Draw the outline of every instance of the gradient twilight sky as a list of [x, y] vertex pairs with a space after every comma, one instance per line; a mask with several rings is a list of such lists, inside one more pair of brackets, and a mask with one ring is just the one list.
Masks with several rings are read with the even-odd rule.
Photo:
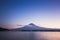
[[[2, 12], [1, 16], [2, 22], [1, 20], [1, 25], [26, 25], [30, 23], [33, 23], [39, 26], [51, 28], [60, 28], [60, 1], [56, 0], [6, 0], [1, 2], [2, 6]], [[9, 28], [9, 27], [8, 26], [8, 28]]]

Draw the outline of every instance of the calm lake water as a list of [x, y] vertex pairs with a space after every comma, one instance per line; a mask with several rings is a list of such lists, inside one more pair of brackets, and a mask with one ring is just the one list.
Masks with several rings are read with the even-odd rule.
[[60, 40], [60, 32], [13, 32], [10, 31], [6, 32], [0, 32], [0, 40]]

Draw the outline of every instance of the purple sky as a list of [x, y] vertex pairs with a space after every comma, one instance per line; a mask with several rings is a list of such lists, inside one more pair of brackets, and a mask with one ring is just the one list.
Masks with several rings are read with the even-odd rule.
[[[33, 23], [39, 26], [53, 28], [60, 28], [60, 1], [56, 0], [52, 1], [54, 0], [5, 0], [7, 1], [2, 1], [1, 5], [2, 5], [1, 9], [2, 8], [1, 20], [1, 24], [2, 26], [8, 28], [16, 28], [17, 26], [15, 25], [26, 25], [30, 23]], [[5, 26], [2, 25], [7, 25]], [[13, 26], [12, 27], [12, 25], [13, 25]]]

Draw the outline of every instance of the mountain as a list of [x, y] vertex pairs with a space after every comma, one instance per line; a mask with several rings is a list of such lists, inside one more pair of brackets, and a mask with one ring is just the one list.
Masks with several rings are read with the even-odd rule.
[[18, 30], [16, 31], [21, 30], [25, 30], [23, 31], [28, 30], [26, 31], [31, 30], [52, 30], [50, 28], [46, 28], [37, 26], [35, 24], [31, 23], [27, 25], [25, 25], [25, 26], [20, 28], [14, 29], [12, 30]]
[[0, 26], [0, 31], [8, 31], [8, 29], [2, 28]]
[[9, 29], [1, 28], [0, 26], [0, 31], [60, 31], [60, 29], [48, 28], [40, 27], [32, 23], [29, 24], [24, 26], [24, 27], [13, 29]]

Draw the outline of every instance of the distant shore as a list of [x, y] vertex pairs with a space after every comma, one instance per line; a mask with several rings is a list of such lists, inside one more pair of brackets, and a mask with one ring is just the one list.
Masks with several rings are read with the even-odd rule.
[[24, 32], [29, 31], [30, 33], [30, 31], [34, 32], [38, 31], [47, 32], [60, 32], [60, 30], [1, 30], [4, 31], [23, 31], [21, 32], [26, 31]]

